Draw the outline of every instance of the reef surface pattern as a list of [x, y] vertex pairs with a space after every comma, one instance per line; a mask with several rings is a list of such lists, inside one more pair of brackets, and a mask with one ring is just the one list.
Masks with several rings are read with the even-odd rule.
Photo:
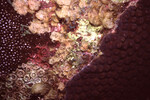
[[[136, 0], [64, 0], [1, 0], [0, 3], [1, 7], [0, 12], [0, 88], [0, 100], [64, 100], [64, 94], [66, 100], [150, 100], [150, 61], [149, 63], [150, 55], [150, 28], [149, 30], [150, 22], [150, 3], [145, 0], [139, 0], [137, 4]], [[126, 7], [130, 1], [136, 1], [134, 2], [130, 2], [131, 6]], [[120, 13], [125, 9], [124, 14]]]
[[115, 32], [108, 35], [104, 38], [101, 46], [100, 47], [103, 53], [103, 55], [93, 61], [90, 65], [86, 67], [78, 74], [73, 77], [71, 81], [69, 81], [66, 87], [66, 100], [149, 100], [150, 98], [150, 72], [149, 74], [150, 68], [150, 61], [149, 63], [150, 55], [150, 27], [149, 29], [150, 21], [150, 2], [146, 0], [139, 0], [136, 6], [132, 6], [128, 8], [120, 18], [118, 25]]

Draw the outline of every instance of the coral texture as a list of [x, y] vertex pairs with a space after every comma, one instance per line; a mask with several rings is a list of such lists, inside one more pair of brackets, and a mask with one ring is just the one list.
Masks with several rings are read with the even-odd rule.
[[50, 41], [45, 38], [46, 37], [48, 37], [45, 35], [41, 36], [41, 37], [37, 35], [29, 34], [29, 30], [28, 32], [25, 26], [29, 25], [29, 23], [32, 19], [32, 18], [31, 14], [27, 14], [26, 16], [22, 16], [18, 14], [17, 13], [13, 8], [11, 4], [6, 0], [1, 0], [0, 3], [1, 8], [0, 11], [0, 77], [4, 75], [8, 74], [17, 68], [17, 66], [21, 64], [26, 61], [29, 56], [29, 53], [31, 53], [31, 50], [34, 50], [35, 45], [40, 43], [41, 44], [45, 44], [44, 40], [45, 41]]
[[150, 61], [149, 63], [150, 55], [150, 27], [149, 29], [150, 21], [150, 8], [149, 10], [150, 5], [149, 1], [145, 0], [139, 0], [136, 6], [131, 6], [120, 16], [120, 20], [118, 22], [118, 26], [115, 31], [116, 32], [108, 34], [105, 38], [104, 38], [100, 47], [100, 50], [104, 53], [100, 57], [94, 60], [90, 65], [85, 67], [81, 72], [73, 77], [68, 83], [66, 87], [66, 100], [149, 100], [150, 98], [150, 72], [149, 74], [150, 68]]
[[18, 15], [13, 9], [13, 8], [7, 1], [3, 0], [1, 0], [0, 7], [1, 5], [0, 14], [1, 12], [0, 17], [0, 77], [2, 74], [6, 74], [8, 71], [8, 73], [15, 69], [17, 66], [17, 64], [22, 64], [20, 63], [24, 60], [22, 58], [26, 57], [27, 55], [27, 51], [32, 48], [31, 47], [29, 44], [30, 43], [25, 42], [20, 33], [21, 33], [21, 29], [20, 31], [21, 26], [19, 25], [23, 24], [27, 24], [32, 18]]

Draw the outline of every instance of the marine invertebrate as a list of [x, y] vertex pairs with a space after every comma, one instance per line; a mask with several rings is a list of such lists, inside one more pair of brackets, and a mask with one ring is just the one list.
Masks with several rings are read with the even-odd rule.
[[[0, 61], [1, 59], [0, 66], [0, 76], [4, 74], [8, 74], [9, 73], [13, 70], [15, 70], [18, 64], [22, 64], [21, 63], [26, 61], [25, 59], [28, 55], [28, 51], [31, 50], [32, 46], [30, 44], [31, 40], [27, 42], [24, 39], [21, 35], [21, 33], [20, 28], [21, 28], [20, 24], [22, 24], [27, 25], [30, 20], [32, 19], [29, 14], [26, 16], [21, 16], [19, 15], [14, 11], [12, 6], [6, 1], [2, 0], [0, 5], [1, 5], [2, 8], [0, 10], [0, 29], [1, 33], [0, 42]], [[21, 20], [24, 19], [25, 21]]]
[[43, 46], [36, 45], [38, 46], [35, 47], [36, 51], [36, 52], [31, 53], [31, 54], [28, 58], [29, 61], [31, 61], [36, 64], [42, 67], [46, 68], [50, 68], [50, 65], [48, 63], [49, 57], [55, 55], [56, 50], [49, 51], [51, 50], [48, 49], [50, 49], [47, 45]]
[[50, 89], [50, 88], [49, 84], [43, 83], [38, 83], [34, 84], [31, 91], [32, 91], [32, 94], [38, 94], [43, 95], [47, 93]]
[[[143, 55], [139, 52], [145, 49], [139, 50], [140, 46], [147, 49], [147, 43], [143, 46], [139, 45], [141, 42], [142, 38], [146, 39], [148, 35], [143, 32], [141, 37], [141, 31], [143, 29], [147, 30], [147, 24], [143, 24], [148, 18], [142, 19], [143, 14], [141, 8], [137, 10], [135, 9], [131, 9], [131, 14], [123, 14], [120, 18], [119, 26], [115, 26], [115, 22], [122, 10], [126, 5], [121, 3], [114, 3], [110, 1], [108, 2], [104, 0], [74, 0], [76, 1], [71, 0], [67, 1], [63, 0], [62, 1], [52, 0], [45, 1], [29, 0], [25, 0], [31, 3], [28, 8], [30, 13], [34, 13], [33, 17], [34, 19], [29, 26], [21, 23], [21, 25], [26, 27], [21, 27], [20, 36], [16, 39], [24, 39], [21, 41], [27, 42], [31, 48], [35, 52], [29, 52], [32, 54], [28, 60], [32, 61], [17, 67], [17, 70], [8, 75], [5, 82], [1, 84], [5, 85], [0, 93], [4, 98], [9, 99], [50, 99], [64, 99], [65, 90], [65, 86], [68, 80], [72, 79], [76, 80], [75, 83], [68, 83], [67, 87], [67, 91], [70, 84], [74, 87], [71, 88], [77, 87], [79, 90], [74, 92], [74, 90], [71, 94], [79, 93], [79, 97], [73, 97], [75, 98], [67, 97], [76, 100], [81, 99], [85, 100], [83, 91], [88, 94], [89, 92], [92, 96], [87, 99], [99, 99], [98, 92], [93, 90], [98, 88], [96, 87], [102, 88], [100, 83], [106, 87], [110, 90], [115, 87], [111, 87], [114, 81], [120, 86], [115, 88], [118, 90], [124, 90], [118, 93], [124, 93], [123, 95], [126, 97], [125, 89], [119, 88], [123, 86], [119, 85], [125, 82], [121, 79], [132, 81], [130, 82], [134, 85], [133, 78], [136, 72], [132, 74], [132, 68], [135, 69], [134, 65], [135, 61], [140, 62], [137, 64], [142, 65], [144, 61], [148, 59], [148, 57], [144, 56], [144, 60], [139, 58], [135, 55], [138, 51], [138, 57]], [[140, 29], [139, 27], [138, 31], [140, 35], [136, 36], [134, 32], [138, 26], [142, 24], [142, 29]], [[109, 94], [106, 88], [106, 94], [100, 96], [105, 98], [105, 96], [109, 98]], [[143, 69], [137, 68], [139, 72], [143, 73]], [[87, 86], [82, 86], [82, 81], [86, 81], [85, 83]], [[131, 78], [127, 76], [125, 72], [129, 73], [132, 77]], [[133, 51], [133, 46], [137, 45], [136, 46], [136, 52]], [[130, 16], [128, 15], [137, 16], [129, 20]], [[116, 28], [113, 32], [109, 33], [113, 27]], [[92, 79], [95, 83], [93, 84], [87, 77]], [[110, 87], [107, 87], [107, 79], [108, 79]], [[41, 35], [27, 34], [30, 33], [37, 33]], [[32, 8], [32, 6], [36, 8], [36, 4], [38, 5], [37, 9]], [[90, 91], [86, 88], [89, 84]], [[52, 64], [47, 68], [44, 67], [50, 64]], [[137, 58], [130, 61], [130, 58]], [[80, 85], [84, 89], [80, 90]], [[114, 98], [118, 99], [114, 93]], [[102, 36], [104, 36], [103, 40], [101, 42]], [[116, 67], [116, 64], [122, 67]], [[12, 96], [11, 94], [12, 90], [14, 91]], [[135, 14], [134, 10], [139, 14]], [[140, 21], [136, 21], [139, 17]], [[90, 93], [92, 89], [94, 93]], [[131, 69], [127, 66], [132, 66]], [[46, 84], [49, 84], [48, 89]], [[20, 29], [20, 22], [18, 26]], [[123, 29], [123, 36], [121, 34]], [[84, 68], [85, 64], [88, 66]], [[81, 70], [81, 71], [78, 75], [77, 73]], [[66, 96], [69, 94], [68, 90]], [[78, 81], [79, 78], [83, 79]], [[139, 6], [137, 3], [137, 9]], [[128, 27], [129, 24], [132, 27]], [[23, 32], [25, 28], [26, 32]], [[125, 85], [129, 87], [131, 85]], [[116, 91], [111, 90], [115, 93]], [[36, 12], [34, 11], [40, 9]], [[32, 41], [37, 41], [36, 43]], [[76, 73], [77, 75], [73, 77]], [[133, 5], [136, 6], [136, 3]], [[46, 92], [43, 91], [46, 89]], [[34, 6], [30, 5], [34, 4]], [[27, 29], [28, 27], [30, 31]]]
[[129, 2], [129, 0], [111, 0], [112, 2], [117, 3], [122, 3]]
[[39, 35], [28, 34], [24, 33], [27, 31], [29, 32], [27, 27], [23, 27], [26, 26], [28, 26], [30, 21], [32, 20], [32, 15], [28, 13], [26, 16], [22, 16], [18, 14], [14, 11], [12, 6], [6, 1], [2, 0], [1, 3], [2, 8], [0, 11], [0, 17], [1, 15], [0, 24], [0, 29], [1, 33], [0, 42], [1, 46], [0, 47], [0, 61], [1, 59], [0, 66], [0, 76], [4, 75], [2, 74], [7, 74], [16, 69], [18, 65], [19, 65], [24, 62], [24, 64], [27, 60], [27, 57], [28, 59], [30, 53], [36, 49], [34, 47], [37, 45], [41, 45], [46, 43], [47, 41], [48, 43], [48, 45], [52, 45], [52, 42], [45, 38], [45, 35], [37, 36]]
[[27, 0], [28, 5], [30, 9], [34, 11], [39, 9], [39, 8], [41, 5], [40, 1], [38, 0]]
[[38, 10], [40, 6], [41, 6], [40, 1], [36, 0], [13, 0], [12, 5], [13, 6], [15, 11], [17, 11], [17, 13], [21, 15], [26, 15], [29, 11], [29, 13], [33, 13], [37, 10]]
[[[149, 72], [150, 68], [147, 66], [150, 66], [149, 60], [148, 60], [150, 56], [148, 51], [150, 46], [148, 43], [150, 38], [148, 35], [150, 31], [148, 27], [150, 23], [146, 20], [143, 20], [143, 21], [140, 25], [138, 24], [141, 20], [142, 19], [146, 19], [148, 15], [149, 16], [150, 16], [149, 7], [150, 3], [145, 0], [139, 0], [139, 2], [135, 5], [137, 6], [131, 6], [122, 14], [118, 23], [118, 27], [117, 27], [115, 32], [109, 34], [104, 38], [100, 47], [100, 50], [102, 50], [103, 54], [94, 60], [93, 61], [90, 65], [86, 67], [78, 74], [73, 77], [71, 81], [69, 81], [66, 87], [67, 91], [65, 100], [101, 100], [99, 99], [106, 100], [140, 100], [149, 99], [150, 82], [149, 80], [150, 76]], [[148, 37], [143, 37], [146, 36]]]
[[40, 0], [41, 4], [41, 9], [49, 8], [49, 10], [54, 11], [56, 9], [56, 5], [54, 1], [55, 0]]
[[[4, 86], [5, 90], [3, 90], [4, 94], [1, 94], [3, 98], [2, 100], [4, 99], [8, 99], [11, 98], [12, 100], [17, 98], [23, 100], [31, 99], [30, 98], [31, 94], [39, 94], [43, 95], [44, 92], [45, 94], [45, 89], [43, 92], [43, 88], [50, 89], [45, 87], [47, 87], [50, 85], [45, 85], [50, 83], [44, 83], [47, 82], [42, 80], [42, 79], [44, 75], [46, 70], [41, 67], [37, 65], [32, 63], [33, 62], [27, 62], [25, 65], [25, 63], [20, 66], [19, 65], [16, 71], [14, 71], [5, 78], [5, 82], [0, 81], [0, 83], [4, 84]], [[21, 91], [20, 92], [16, 94], [18, 95], [15, 95], [17, 91]], [[48, 78], [49, 80], [49, 77]], [[33, 91], [30, 91], [31, 90]]]
[[41, 21], [37, 20], [33, 20], [30, 25], [29, 28], [29, 30], [33, 33], [43, 34], [47, 32], [50, 32], [51, 30], [51, 29], [48, 24], [49, 23], [42, 23]]
[[27, 1], [23, 0], [14, 0], [14, 3], [13, 1], [12, 6], [14, 6], [14, 8], [17, 12], [18, 13], [22, 15], [26, 15], [28, 12], [28, 5]]

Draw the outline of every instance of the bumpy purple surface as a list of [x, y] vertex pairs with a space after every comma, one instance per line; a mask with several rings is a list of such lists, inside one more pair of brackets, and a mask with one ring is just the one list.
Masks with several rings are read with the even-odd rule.
[[150, 56], [150, 4], [148, 0], [142, 0], [138, 2], [137, 7], [132, 6], [128, 8], [125, 12], [120, 18], [119, 22], [118, 23], [118, 28], [117, 28], [115, 33], [112, 33], [106, 36], [102, 42], [102, 44], [100, 47], [103, 53], [103, 55], [93, 61], [90, 65], [86, 67], [70, 81], [68, 83], [66, 87], [66, 100], [150, 100], [150, 60], [149, 62]]

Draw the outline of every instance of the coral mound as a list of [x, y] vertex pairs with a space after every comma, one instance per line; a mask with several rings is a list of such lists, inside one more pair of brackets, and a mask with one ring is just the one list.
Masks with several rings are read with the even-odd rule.
[[150, 24], [150, 12], [149, 7], [150, 3], [148, 1], [144, 0], [140, 0], [136, 5], [137, 6], [130, 6], [124, 13], [124, 14], [120, 16], [120, 19], [118, 23], [118, 27], [116, 29], [114, 33], [111, 33], [104, 38], [102, 44], [100, 48], [103, 53], [100, 57], [94, 60], [90, 65], [86, 67], [78, 74], [73, 77], [71, 81], [69, 81], [66, 87], [66, 100], [146, 100], [150, 98], [150, 72], [149, 74], [150, 68], [150, 61], [149, 63], [150, 55], [150, 34], [149, 36], [150, 30], [149, 26]]

